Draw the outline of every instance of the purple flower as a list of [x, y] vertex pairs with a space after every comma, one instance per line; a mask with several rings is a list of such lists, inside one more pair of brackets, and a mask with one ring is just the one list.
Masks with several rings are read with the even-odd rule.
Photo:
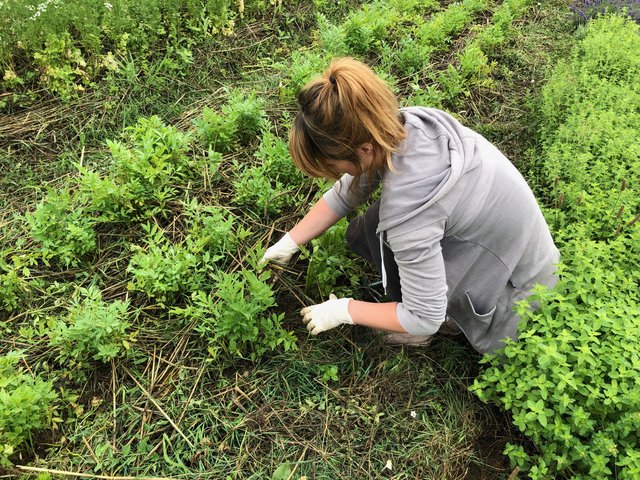
[[572, 3], [570, 6], [571, 11], [576, 15], [577, 22], [582, 24], [597, 16], [609, 13], [625, 13], [633, 20], [640, 23], [640, 0], [583, 0]]

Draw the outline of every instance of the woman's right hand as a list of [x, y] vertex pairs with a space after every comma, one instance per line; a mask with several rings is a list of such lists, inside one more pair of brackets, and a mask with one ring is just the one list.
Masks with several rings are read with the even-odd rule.
[[300, 248], [291, 237], [288, 231], [279, 241], [267, 249], [260, 262], [263, 265], [270, 262], [286, 266], [296, 252], [297, 253], [300, 249]]

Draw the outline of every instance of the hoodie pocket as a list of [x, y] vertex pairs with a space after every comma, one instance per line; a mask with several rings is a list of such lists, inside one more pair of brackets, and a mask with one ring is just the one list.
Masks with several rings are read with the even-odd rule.
[[467, 292], [465, 292], [449, 302], [447, 309], [447, 313], [459, 326], [469, 341], [476, 350], [482, 351], [481, 340], [486, 338], [486, 336], [491, 327], [493, 317], [497, 307], [495, 306], [487, 313], [481, 314], [477, 312]]

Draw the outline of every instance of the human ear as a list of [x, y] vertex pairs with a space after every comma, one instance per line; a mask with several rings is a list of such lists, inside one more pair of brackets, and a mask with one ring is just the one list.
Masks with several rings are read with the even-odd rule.
[[368, 155], [373, 154], [374, 150], [373, 145], [372, 143], [363, 143], [358, 147], [358, 151], [363, 154]]

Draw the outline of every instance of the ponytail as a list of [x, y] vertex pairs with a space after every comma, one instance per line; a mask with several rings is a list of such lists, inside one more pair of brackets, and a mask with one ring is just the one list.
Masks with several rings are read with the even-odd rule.
[[372, 170], [392, 169], [391, 154], [396, 151], [406, 136], [396, 98], [387, 85], [365, 64], [350, 58], [341, 58], [333, 61], [322, 76], [308, 83], [297, 96], [300, 110], [291, 129], [289, 147], [293, 161], [300, 170], [313, 177], [328, 177], [337, 179], [340, 174], [327, 165], [326, 160], [347, 160], [354, 164], [359, 176], [362, 172], [357, 153], [358, 147], [365, 143], [369, 143], [384, 154], [377, 157], [382, 159], [379, 165], [374, 164]]

